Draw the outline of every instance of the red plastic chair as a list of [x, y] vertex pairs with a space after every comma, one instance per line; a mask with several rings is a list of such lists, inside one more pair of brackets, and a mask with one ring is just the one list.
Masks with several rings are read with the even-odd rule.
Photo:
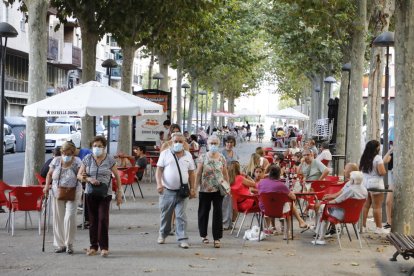
[[324, 159], [320, 161], [323, 163], [326, 167], [328, 167], [330, 160], [329, 160]]
[[[233, 209], [237, 211], [238, 213], [235, 222], [231, 231], [230, 234], [233, 234], [234, 231], [241, 213], [245, 214], [244, 215], [241, 224], [237, 233], [236, 237], [238, 237], [243, 226], [247, 214], [251, 213], [255, 214], [252, 219], [251, 224], [252, 225], [254, 217], [260, 213], [259, 203], [258, 196], [254, 195], [241, 195], [231, 191], [232, 199], [232, 203]], [[253, 203], [250, 208], [243, 209], [243, 208], [239, 203], [247, 200], [253, 200]]]
[[[133, 187], [134, 182], [135, 184], [135, 180], [136, 174], [139, 168], [135, 166], [136, 167], [130, 167], [124, 170], [120, 171], [117, 172], [119, 173], [121, 180], [121, 184], [125, 186], [124, 191], [124, 198], [126, 202], [126, 200], [125, 193], [128, 186], [130, 187], [133, 195], [134, 201], [135, 199], [135, 193]], [[142, 191], [141, 194], [142, 196]]]
[[46, 181], [46, 178], [42, 177], [39, 173], [35, 172], [35, 176], [40, 186], [41, 184], [41, 186], [45, 185]]
[[[14, 190], [15, 187], [13, 187], [9, 185], [2, 181], [0, 181], [0, 206], [4, 206], [8, 208], [10, 211], [11, 207], [11, 203], [9, 201], [9, 193]], [[10, 229], [8, 228], [10, 221], [10, 216], [11, 214], [9, 210], [9, 214], [8, 219], [7, 219], [5, 228]]]
[[[284, 218], [287, 220], [288, 217], [292, 218], [292, 206], [289, 212], [283, 214], [283, 208], [285, 203], [293, 202], [286, 193], [273, 192], [269, 193], [263, 193], [259, 194], [259, 202], [263, 205], [263, 209], [261, 213], [259, 238], [263, 227], [263, 221], [265, 215], [272, 218]], [[289, 228], [287, 222], [283, 230], [285, 231], [284, 236], [287, 237]], [[292, 239], [293, 241], [293, 221], [291, 218], [291, 223]], [[288, 244], [288, 237], [287, 242]]]
[[25, 229], [27, 229], [27, 212], [32, 211], [37, 211], [39, 214], [39, 225], [38, 223], [39, 236], [41, 233], [41, 216], [43, 196], [44, 196], [43, 189], [41, 186], [31, 186], [29, 187], [15, 187], [9, 194], [9, 200], [11, 205], [10, 212], [12, 213], [11, 220], [12, 232], [12, 236], [14, 236], [14, 232], [15, 214], [16, 211], [25, 211]]
[[271, 165], [273, 162], [273, 156], [267, 155], [263, 157], [266, 158]]
[[[327, 190], [330, 186], [335, 185], [336, 185], [336, 182], [332, 181], [320, 180], [316, 180], [312, 181], [305, 181], [312, 184], [311, 185], [310, 191], [315, 192], [315, 195], [309, 196], [310, 195], [302, 196], [297, 196], [297, 198], [301, 198], [305, 200], [307, 202], [305, 210], [305, 213], [310, 210], [314, 210], [317, 200], [321, 200], [324, 196], [326, 194], [328, 194]], [[333, 192], [328, 192], [331, 193]]]
[[270, 151], [273, 151], [273, 148], [271, 147], [267, 147], [263, 148], [264, 151], [264, 155], [268, 155]]
[[142, 190], [140, 186], [140, 181], [142, 181], [138, 178], [137, 174], [138, 176], [138, 172], [142, 172], [142, 177], [140, 178], [142, 178], [145, 172], [146, 168], [138, 168], [137, 172], [135, 176], [135, 180], [137, 184], [141, 194], [141, 197], [144, 198]]
[[[335, 225], [335, 228], [339, 224], [345, 225], [348, 224], [352, 224], [355, 233], [360, 245], [360, 248], [362, 248], [362, 245], [359, 234], [357, 230], [356, 225], [359, 221], [360, 215], [366, 199], [354, 199], [350, 198], [340, 203], [334, 204], [326, 204], [320, 221], [321, 222], [325, 220]], [[340, 208], [344, 210], [344, 215], [343, 219], [339, 220], [331, 215], [328, 211], [332, 208]], [[336, 234], [337, 232], [337, 238], [341, 250], [342, 248], [340, 238], [340, 234], [337, 228]], [[318, 223], [317, 229], [317, 233], [319, 233], [320, 223]], [[351, 239], [349, 233], [348, 234], [349, 238], [351, 242]], [[349, 230], [346, 228], [347, 232]]]

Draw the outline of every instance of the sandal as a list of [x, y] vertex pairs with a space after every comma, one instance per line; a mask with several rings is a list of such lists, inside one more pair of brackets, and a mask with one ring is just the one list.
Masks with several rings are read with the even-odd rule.
[[221, 246], [220, 240], [214, 240], [214, 248], [220, 248]]
[[86, 255], [89, 256], [93, 256], [97, 254], [97, 251], [94, 249], [87, 249], [86, 251]]
[[202, 243], [207, 244], [209, 243], [209, 239], [207, 237], [203, 237], [205, 238], [202, 238]]
[[104, 257], [108, 257], [109, 253], [108, 250], [103, 250], [105, 249], [101, 250], [101, 256]]

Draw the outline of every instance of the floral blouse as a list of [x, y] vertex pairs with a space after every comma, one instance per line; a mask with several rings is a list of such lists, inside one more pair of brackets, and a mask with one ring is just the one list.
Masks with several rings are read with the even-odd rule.
[[203, 166], [200, 187], [200, 192], [218, 192], [217, 186], [224, 181], [223, 170], [224, 166], [226, 166], [226, 161], [223, 155], [221, 153], [219, 159], [214, 159], [210, 158], [208, 153], [204, 153], [206, 154], [201, 155], [198, 160], [199, 166]]

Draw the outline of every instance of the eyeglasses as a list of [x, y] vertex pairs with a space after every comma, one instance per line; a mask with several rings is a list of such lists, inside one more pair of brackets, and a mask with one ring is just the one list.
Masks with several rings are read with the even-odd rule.
[[211, 142], [210, 145], [218, 145], [218, 142]]

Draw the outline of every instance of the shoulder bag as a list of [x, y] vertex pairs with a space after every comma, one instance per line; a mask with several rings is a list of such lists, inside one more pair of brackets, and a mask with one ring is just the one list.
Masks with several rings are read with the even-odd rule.
[[[108, 183], [100, 182], [100, 184], [98, 185], [93, 185], [90, 183], [89, 182], [88, 189], [88, 194], [93, 196], [103, 198], [107, 196], [108, 195], [108, 191], [112, 180], [112, 175]], [[91, 154], [89, 162], [89, 171], [88, 176], [90, 176], [91, 165], [93, 157]], [[95, 179], [97, 179], [99, 168], [99, 167], [95, 160], [94, 159], [97, 169]]]
[[58, 181], [57, 186], [57, 199], [59, 200], [70, 201], [74, 201], [76, 196], [76, 186], [74, 187], [63, 187], [59, 185], [62, 171], [62, 164], [60, 164], [60, 169]]
[[182, 198], [186, 198], [189, 197], [190, 193], [190, 191], [188, 183], [183, 183], [182, 178], [182, 176], [180, 168], [177, 157], [176, 156], [173, 152], [172, 154], [173, 156], [177, 165], [178, 173], [179, 171], [180, 181], [180, 188], [177, 193], [178, 193], [178, 196]]

